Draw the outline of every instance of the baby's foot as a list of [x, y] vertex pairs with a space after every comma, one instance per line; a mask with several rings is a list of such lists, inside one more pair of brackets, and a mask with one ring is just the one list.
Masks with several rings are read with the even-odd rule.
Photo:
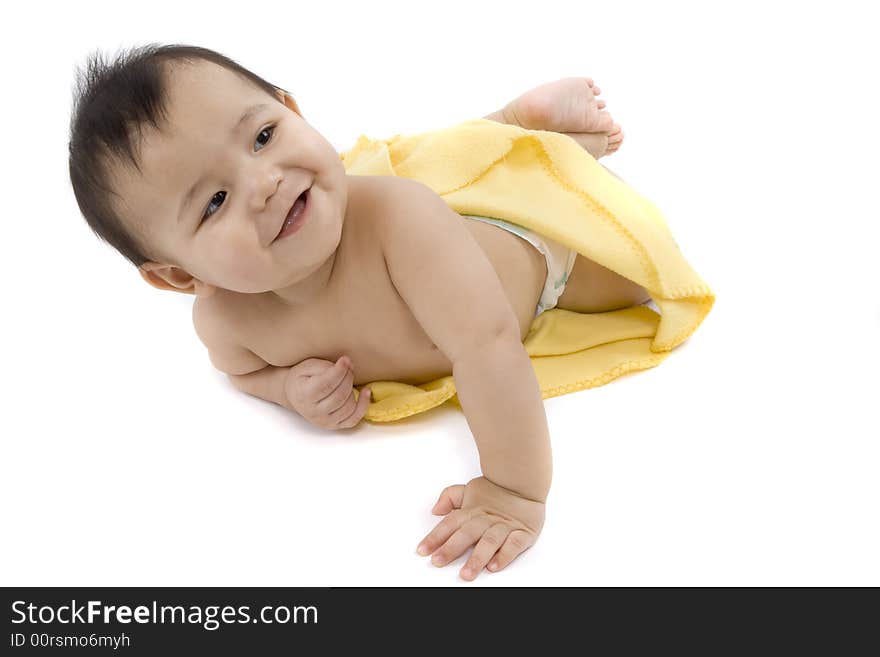
[[606, 103], [596, 98], [602, 92], [591, 78], [566, 78], [541, 85], [523, 94], [506, 106], [502, 112], [509, 122], [514, 122], [524, 128], [559, 132], [567, 134], [598, 133], [608, 135], [608, 148], [604, 154], [608, 155], [619, 149], [623, 139], [623, 133], [619, 125], [615, 123], [609, 113], [604, 110]]

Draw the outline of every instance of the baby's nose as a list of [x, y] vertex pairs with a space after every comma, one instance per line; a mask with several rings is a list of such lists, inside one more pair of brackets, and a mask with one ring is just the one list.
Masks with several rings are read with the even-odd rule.
[[277, 193], [280, 187], [282, 180], [280, 174], [274, 174], [270, 176], [262, 176], [254, 180], [251, 196], [252, 200], [252, 208], [256, 211], [262, 211], [268, 206], [271, 200]]

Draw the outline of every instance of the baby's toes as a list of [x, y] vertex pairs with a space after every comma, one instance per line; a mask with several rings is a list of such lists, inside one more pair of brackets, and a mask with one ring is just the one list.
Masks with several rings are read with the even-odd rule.
[[619, 149], [622, 143], [624, 136], [624, 134], [620, 125], [615, 123], [608, 135], [608, 147], [605, 155], [608, 155]]
[[586, 82], [593, 96], [593, 97], [597, 96], [601, 94], [601, 89], [597, 86], [592, 78], [583, 78]]

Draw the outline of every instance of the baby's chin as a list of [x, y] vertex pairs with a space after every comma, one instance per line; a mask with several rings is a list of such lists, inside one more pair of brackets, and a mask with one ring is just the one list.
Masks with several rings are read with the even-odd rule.
[[318, 272], [321, 267], [306, 275], [302, 275], [267, 277], [263, 282], [247, 281], [239, 281], [228, 279], [219, 281], [208, 294], [215, 294], [219, 292], [225, 296], [248, 295], [270, 295], [277, 296], [292, 302], [302, 299], [304, 303], [307, 297], [311, 297], [326, 285], [326, 271]]
[[246, 280], [234, 277], [234, 276], [212, 276], [210, 281], [197, 287], [196, 293], [200, 296], [205, 297], [219, 294], [224, 295], [261, 294], [272, 292], [277, 288], [284, 287], [281, 275], [267, 276], [258, 281], [252, 279]]

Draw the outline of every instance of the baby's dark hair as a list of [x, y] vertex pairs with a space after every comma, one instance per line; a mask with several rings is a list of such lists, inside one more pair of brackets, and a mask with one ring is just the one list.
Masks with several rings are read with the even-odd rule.
[[109, 63], [97, 51], [90, 54], [84, 68], [78, 68], [71, 116], [69, 146], [69, 174], [75, 197], [81, 212], [95, 234], [113, 247], [138, 268], [150, 259], [142, 242], [123, 222], [110, 197], [119, 195], [113, 188], [111, 177], [111, 159], [129, 163], [139, 171], [138, 150], [143, 128], [148, 124], [159, 130], [167, 116], [168, 89], [165, 65], [174, 61], [193, 62], [200, 60], [211, 62], [238, 74], [249, 80], [281, 102], [277, 94], [286, 91], [268, 82], [224, 55], [210, 49], [180, 44], [161, 45], [155, 43], [120, 51]]

